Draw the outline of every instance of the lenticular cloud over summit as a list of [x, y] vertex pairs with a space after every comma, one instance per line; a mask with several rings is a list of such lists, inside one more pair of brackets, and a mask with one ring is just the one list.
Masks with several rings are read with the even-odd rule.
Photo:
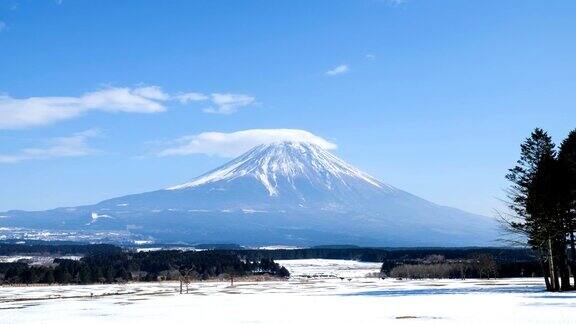
[[296, 129], [252, 129], [228, 133], [218, 132], [204, 132], [196, 135], [184, 136], [172, 142], [171, 146], [161, 151], [158, 155], [161, 156], [182, 155], [203, 154], [214, 156], [229, 157], [235, 157], [258, 145], [282, 142], [297, 142], [314, 144], [326, 150], [332, 150], [337, 148], [337, 145], [323, 138], [304, 130]]

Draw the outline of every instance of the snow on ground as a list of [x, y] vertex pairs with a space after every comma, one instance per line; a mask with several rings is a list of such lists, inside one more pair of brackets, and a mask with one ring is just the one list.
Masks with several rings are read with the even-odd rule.
[[382, 264], [375, 262], [361, 262], [349, 260], [308, 259], [304, 260], [281, 260], [277, 262], [288, 269], [292, 277], [297, 279], [310, 277], [315, 278], [361, 278], [380, 273], [379, 272]]
[[178, 295], [178, 283], [171, 282], [116, 285], [19, 287], [0, 287], [0, 323], [164, 323], [357, 323], [475, 323], [576, 323], [576, 293], [545, 293], [541, 278], [489, 280], [428, 280], [408, 281], [363, 277], [378, 270], [380, 264], [330, 260], [290, 260], [281, 262], [295, 275], [290, 280], [273, 282], [239, 282], [232, 287], [226, 282], [206, 282], [191, 284], [190, 294]]

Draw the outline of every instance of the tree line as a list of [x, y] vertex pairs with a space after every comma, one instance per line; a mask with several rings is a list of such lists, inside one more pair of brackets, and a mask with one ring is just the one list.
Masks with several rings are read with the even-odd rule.
[[79, 260], [61, 259], [55, 259], [52, 265], [33, 266], [23, 262], [0, 263], [0, 283], [5, 284], [33, 284], [37, 283], [50, 284], [54, 283], [67, 284], [111, 283], [115, 282], [142, 281], [178, 280], [185, 274], [187, 279], [198, 280], [205, 280], [218, 277], [229, 276], [267, 275], [282, 278], [289, 277], [289, 271], [270, 259], [263, 259], [256, 261], [242, 260], [235, 254], [219, 251], [190, 251], [166, 250], [149, 252], [112, 252], [108, 251], [89, 254]]
[[380, 274], [383, 277], [410, 278], [489, 278], [531, 277], [543, 275], [534, 252], [529, 249], [519, 248], [365, 248], [341, 246], [320, 247], [305, 249], [253, 250], [240, 250], [232, 251], [244, 259], [272, 258], [276, 260], [293, 259], [330, 259], [353, 260], [369, 262], [382, 262]]
[[380, 273], [381, 277], [389, 277], [401, 279], [425, 279], [438, 278], [442, 279], [497, 278], [524, 277], [531, 277], [542, 276], [542, 272], [537, 262], [532, 261], [512, 260], [506, 260], [499, 259], [488, 253], [481, 253], [474, 255], [470, 255], [464, 258], [449, 259], [442, 255], [435, 254], [429, 255], [423, 258], [398, 260], [385, 260], [381, 267]]
[[[382, 273], [389, 277], [393, 268], [417, 268], [424, 271], [422, 276], [433, 277], [447, 277], [462, 278], [461, 273], [450, 270], [449, 274], [438, 270], [465, 266], [465, 278], [485, 276], [477, 271], [476, 261], [479, 255], [487, 255], [496, 265], [497, 272], [491, 275], [500, 277], [541, 276], [542, 272], [534, 252], [530, 249], [518, 248], [363, 248], [351, 246], [332, 246], [298, 249], [260, 250], [237, 249], [204, 251], [200, 252], [183, 252], [176, 250], [164, 250], [153, 252], [122, 251], [120, 247], [109, 245], [77, 245], [65, 244], [61, 246], [37, 243], [30, 245], [20, 244], [14, 245], [6, 244], [0, 245], [5, 255], [14, 254], [54, 255], [79, 254], [85, 253], [85, 257], [78, 261], [57, 259], [48, 267], [31, 266], [23, 262], [0, 264], [0, 282], [7, 283], [102, 283], [124, 281], [184, 280], [189, 281], [207, 279], [220, 276], [237, 277], [247, 274], [255, 274], [267, 272], [280, 277], [289, 275], [287, 270], [277, 265], [273, 260], [300, 259], [329, 259], [352, 260], [382, 263]], [[428, 265], [435, 256], [441, 256], [442, 262], [433, 261], [434, 265]], [[409, 271], [410, 276], [397, 275], [408, 278], [418, 271]]]
[[473, 259], [480, 254], [489, 254], [499, 263], [536, 262], [535, 253], [529, 249], [521, 248], [496, 248], [487, 247], [481, 248], [477, 247], [463, 248], [374, 248], [349, 247], [324, 247], [297, 249], [257, 250], [241, 250], [229, 251], [238, 255], [244, 259], [257, 260], [263, 258], [268, 258], [276, 260], [297, 259], [329, 259], [352, 260], [367, 262], [382, 262], [389, 263], [393, 265], [404, 262], [417, 262], [426, 258], [431, 255], [443, 255], [446, 259], [451, 260]]
[[501, 215], [502, 222], [505, 228], [512, 236], [509, 241], [515, 242], [526, 243], [536, 254], [543, 273], [547, 290], [552, 291], [563, 291], [575, 289], [571, 284], [569, 276], [573, 275], [576, 282], [576, 258], [575, 237], [574, 233], [576, 228], [576, 130], [570, 132], [557, 149], [549, 133], [537, 127], [521, 145], [520, 157], [515, 166], [510, 169], [506, 177], [512, 183], [507, 192], [508, 200], [508, 206], [511, 212]]
[[473, 258], [465, 259], [447, 259], [442, 255], [431, 255], [423, 259], [406, 262], [393, 263], [387, 262], [383, 263], [380, 273], [381, 277], [390, 277], [400, 279], [464, 279], [477, 278], [481, 279], [515, 277], [532, 277], [543, 275], [537, 264], [533, 262], [499, 262], [490, 254], [479, 254]]

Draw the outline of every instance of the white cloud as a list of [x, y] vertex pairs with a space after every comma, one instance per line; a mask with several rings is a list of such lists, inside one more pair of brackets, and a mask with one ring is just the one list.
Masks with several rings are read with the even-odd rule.
[[251, 96], [243, 94], [223, 93], [213, 93], [209, 95], [195, 92], [191, 92], [187, 93], [183, 93], [173, 97], [184, 105], [191, 102], [205, 102], [211, 106], [203, 108], [203, 112], [217, 114], [231, 114], [237, 112], [238, 109], [252, 105], [256, 103], [256, 99]]
[[326, 75], [333, 76], [346, 73], [349, 72], [349, 68], [348, 66], [343, 64], [335, 67], [334, 68], [327, 71], [326, 74]]
[[97, 151], [91, 148], [87, 143], [88, 139], [98, 136], [101, 133], [95, 129], [92, 129], [77, 133], [67, 137], [60, 137], [49, 140], [46, 146], [38, 148], [29, 148], [23, 149], [16, 153], [5, 155], [0, 154], [0, 163], [16, 163], [28, 160], [41, 160], [62, 157], [77, 157], [91, 155], [97, 153]]
[[161, 88], [157, 86], [148, 86], [144, 87], [140, 87], [133, 90], [133, 93], [144, 98], [155, 100], [163, 101], [170, 100], [170, 95], [169, 95], [164, 92], [163, 92]]
[[214, 93], [209, 96], [199, 93], [192, 92], [175, 95], [170, 95], [157, 86], [142, 86], [137, 88], [119, 87], [111, 87], [96, 91], [86, 93], [78, 97], [44, 97], [14, 98], [6, 94], [0, 94], [0, 129], [14, 129], [45, 125], [77, 117], [89, 111], [121, 112], [130, 113], [156, 113], [166, 111], [165, 104], [170, 101], [177, 101], [183, 104], [199, 101], [207, 101], [213, 106], [204, 110], [205, 112], [225, 114], [235, 113], [238, 109], [255, 103], [255, 98], [244, 94]]
[[213, 156], [230, 157], [234, 157], [239, 155], [258, 145], [276, 142], [285, 141], [304, 142], [316, 144], [325, 149], [335, 149], [337, 145], [307, 131], [298, 129], [251, 129], [229, 133], [215, 132], [205, 132], [195, 135], [186, 136], [171, 142], [169, 147], [161, 151], [156, 155], [161, 156], [204, 154]]
[[255, 103], [255, 98], [251, 96], [241, 94], [223, 93], [214, 93], [210, 95], [210, 101], [213, 106], [204, 109], [203, 111], [207, 113], [226, 114], [231, 114], [236, 112], [240, 108], [246, 107], [251, 105]]
[[168, 96], [157, 87], [140, 87], [135, 89], [127, 88], [109, 88], [87, 93], [79, 97], [31, 97], [22, 99], [14, 98], [8, 95], [0, 95], [0, 129], [12, 129], [43, 125], [77, 117], [88, 111], [95, 110], [110, 112], [149, 113], [162, 112], [166, 110], [161, 101], [167, 100]]
[[373, 54], [369, 54], [371, 53], [367, 54], [366, 53], [365, 58], [371, 60], [375, 59], [375, 55]]
[[5, 22], [1, 21], [0, 22], [0, 32], [6, 29], [7, 28], [7, 24]]
[[175, 96], [175, 99], [182, 103], [182, 104], [186, 104], [190, 102], [204, 101], [209, 99], [209, 97], [208, 96], [201, 93], [191, 92], [187, 93], [183, 93]]

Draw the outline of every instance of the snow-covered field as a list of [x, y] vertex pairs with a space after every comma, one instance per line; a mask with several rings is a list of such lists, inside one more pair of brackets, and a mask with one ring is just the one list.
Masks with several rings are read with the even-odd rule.
[[379, 270], [379, 264], [330, 260], [289, 260], [280, 262], [291, 271], [294, 277], [287, 281], [269, 282], [240, 282], [231, 287], [225, 282], [193, 283], [189, 294], [179, 295], [177, 283], [146, 283], [119, 285], [28, 287], [0, 287], [0, 323], [193, 323], [377, 323], [396, 322], [423, 323], [576, 323], [576, 293], [555, 294], [543, 292], [542, 279], [470, 280], [433, 280], [411, 281], [384, 280], [364, 277]]

